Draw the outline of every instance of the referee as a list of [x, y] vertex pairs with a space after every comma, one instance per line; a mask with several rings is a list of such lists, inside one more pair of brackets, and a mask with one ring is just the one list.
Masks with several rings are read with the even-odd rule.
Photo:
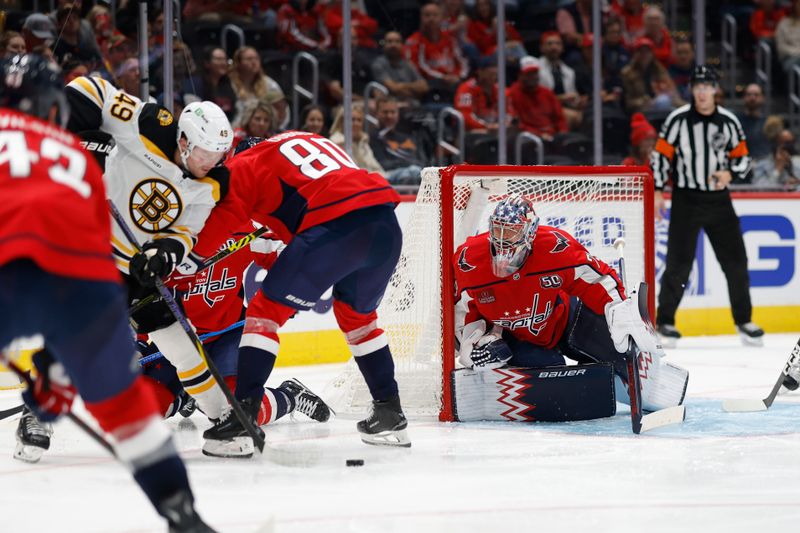
[[662, 278], [657, 311], [657, 329], [665, 345], [673, 346], [681, 335], [675, 327], [675, 314], [684, 292], [694, 260], [699, 231], [704, 229], [726, 278], [733, 317], [745, 345], [762, 345], [764, 331], [751, 321], [752, 308], [749, 290], [747, 259], [738, 216], [735, 212], [727, 185], [734, 179], [743, 179], [749, 170], [751, 162], [742, 126], [733, 113], [714, 103], [718, 80], [715, 72], [707, 66], [696, 66], [690, 79], [693, 102], [674, 110], [664, 123], [651, 160], [655, 184], [655, 217], [661, 220], [664, 210], [663, 188], [671, 177], [673, 189], [665, 271]]

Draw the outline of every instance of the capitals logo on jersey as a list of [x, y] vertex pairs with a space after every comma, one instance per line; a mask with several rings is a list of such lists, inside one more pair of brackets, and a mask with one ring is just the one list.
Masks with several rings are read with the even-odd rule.
[[137, 227], [148, 233], [158, 233], [168, 228], [180, 217], [183, 207], [181, 199], [176, 189], [168, 181], [158, 178], [148, 178], [137, 184], [132, 190], [129, 203], [130, 215]]
[[238, 283], [238, 276], [229, 276], [229, 268], [223, 268], [220, 276], [215, 279], [214, 272], [214, 267], [213, 265], [198, 274], [190, 289], [184, 296], [184, 300], [187, 301], [194, 296], [201, 295], [207, 306], [211, 308], [216, 303], [222, 300], [226, 291], [236, 288]]
[[539, 334], [544, 324], [552, 313], [553, 309], [552, 301], [547, 301], [543, 310], [539, 312], [540, 294], [535, 292], [531, 306], [523, 308], [525, 310], [517, 309], [513, 311], [503, 311], [504, 318], [493, 320], [494, 323], [503, 328], [513, 330], [520, 328], [525, 328], [535, 336]]

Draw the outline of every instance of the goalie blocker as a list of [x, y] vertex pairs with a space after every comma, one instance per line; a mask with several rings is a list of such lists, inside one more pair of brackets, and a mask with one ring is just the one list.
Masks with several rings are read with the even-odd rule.
[[602, 363], [570, 366], [558, 366], [538, 368], [521, 368], [507, 367], [479, 371], [467, 369], [457, 369], [451, 375], [455, 421], [499, 421], [556, 422], [586, 420], [613, 416], [616, 412], [614, 373], [611, 365]]

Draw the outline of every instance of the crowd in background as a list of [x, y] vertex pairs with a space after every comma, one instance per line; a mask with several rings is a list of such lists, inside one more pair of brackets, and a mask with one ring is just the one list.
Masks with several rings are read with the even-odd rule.
[[[647, 164], [660, 126], [672, 110], [690, 101], [689, 76], [696, 62], [691, 34], [667, 27], [660, 4], [631, 0], [605, 0], [602, 11], [602, 36], [592, 35], [592, 0], [507, 1], [505, 36], [507, 123], [498, 123], [497, 12], [493, 0], [353, 0], [349, 31], [353, 53], [352, 155], [360, 166], [381, 173], [397, 186], [418, 184], [421, 168], [449, 158], [436, 141], [436, 119], [444, 107], [455, 107], [464, 117], [467, 162], [493, 164], [498, 161], [496, 136], [499, 128], [507, 129], [510, 155], [518, 132], [530, 132], [543, 140], [547, 164], [592, 164], [592, 47], [601, 45], [604, 164]], [[343, 22], [341, 0], [266, 0], [246, 1], [186, 0], [179, 3], [183, 20], [174, 40], [174, 111], [195, 100], [213, 100], [230, 116], [239, 138], [269, 135], [292, 127], [321, 134], [344, 146], [342, 63]], [[138, 1], [119, 1], [113, 18], [106, 1], [57, 0], [51, 12], [31, 12], [25, 2], [4, 2], [0, 54], [43, 53], [61, 66], [66, 82], [85, 73], [99, 76], [140, 97], [141, 68], [138, 49]], [[738, 94], [717, 93], [720, 101], [733, 106], [743, 125], [755, 163], [747, 182], [766, 188], [793, 189], [800, 183], [800, 161], [793, 134], [781, 116], [766, 114], [763, 86], [743, 83]], [[748, 9], [751, 44], [763, 39], [775, 50], [778, 93], [785, 90], [786, 73], [800, 63], [800, 1], [757, 0], [733, 2]], [[159, 2], [151, 2], [147, 17], [150, 100], [163, 103], [163, 12]], [[319, 62], [318, 102], [290, 109], [292, 57], [300, 51], [311, 53]], [[245, 29], [246, 45], [230, 51], [220, 46], [220, 28], [229, 22]], [[389, 93], [363, 101], [364, 88], [373, 80], [385, 86]], [[526, 150], [522, 163], [533, 163], [533, 154]]]

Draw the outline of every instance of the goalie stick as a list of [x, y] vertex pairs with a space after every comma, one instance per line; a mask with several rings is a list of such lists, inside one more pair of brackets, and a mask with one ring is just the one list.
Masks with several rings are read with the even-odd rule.
[[790, 368], [800, 360], [800, 340], [799, 338], [775, 383], [771, 391], [765, 399], [730, 399], [723, 401], [722, 408], [728, 412], [754, 412], [767, 410], [773, 403], [779, 391]]
[[[196, 273], [203, 271], [236, 252], [242, 249], [256, 239], [270, 230], [267, 226], [263, 226], [233, 242], [217, 253], [204, 261], [198, 268]], [[152, 294], [135, 303], [129, 310], [129, 315], [132, 315], [147, 305], [154, 302], [158, 299], [158, 295]]]
[[[625, 355], [628, 377], [628, 389], [630, 401], [631, 423], [633, 434], [639, 434], [660, 427], [683, 422], [685, 418], [685, 406], [681, 405], [662, 409], [645, 415], [642, 408], [641, 385], [639, 370], [638, 348], [632, 338], [629, 338], [628, 350]], [[650, 329], [653, 329], [647, 308], [647, 295], [648, 287], [647, 283], [643, 282], [639, 284], [638, 303], [640, 314]], [[625, 270], [624, 250], [625, 240], [620, 237], [614, 241], [613, 246], [618, 250], [620, 275], [623, 285], [627, 285]]]
[[[263, 452], [265, 441], [259, 434], [257, 429], [248, 417], [224, 380], [216, 365], [206, 352], [203, 344], [181, 310], [171, 293], [166, 287], [161, 279], [157, 277], [156, 286], [161, 296], [167, 304], [173, 315], [192, 342], [201, 357], [206, 363], [212, 375], [217, 382], [227, 400], [230, 404], [236, 417], [252, 439], [259, 452]], [[112, 201], [108, 200], [110, 211], [117, 224], [137, 251], [141, 252], [142, 248], [136, 237], [125, 221], [122, 215]]]

